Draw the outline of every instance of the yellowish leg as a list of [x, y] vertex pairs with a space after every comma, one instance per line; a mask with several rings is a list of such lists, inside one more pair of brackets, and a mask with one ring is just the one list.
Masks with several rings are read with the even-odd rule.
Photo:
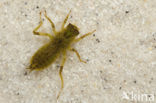
[[70, 10], [63, 22], [62, 27], [63, 30], [66, 23], [71, 12], [71, 10]]
[[80, 56], [77, 50], [73, 48], [70, 48], [70, 52], [71, 51], [75, 52], [77, 56], [80, 61], [81, 62], [86, 63], [86, 61], [83, 61]]
[[74, 42], [78, 42], [82, 39], [90, 35], [96, 31], [95, 29], [94, 31], [87, 33], [80, 37], [74, 40]]
[[52, 29], [55, 35], [56, 35], [56, 31], [55, 26], [51, 19], [47, 16], [46, 10], [45, 9], [45, 14], [44, 14], [46, 18], [51, 24]]
[[58, 99], [62, 91], [64, 86], [64, 82], [62, 74], [63, 69], [65, 61], [66, 61], [66, 52], [64, 52], [63, 55], [62, 63], [61, 64], [59, 74], [61, 81], [61, 88], [57, 97], [57, 99]]
[[42, 26], [43, 22], [41, 18], [41, 11], [40, 13], [40, 23], [33, 31], [34, 34], [36, 35], [47, 36], [51, 39], [53, 39], [53, 36], [47, 33], [37, 32], [38, 29]]

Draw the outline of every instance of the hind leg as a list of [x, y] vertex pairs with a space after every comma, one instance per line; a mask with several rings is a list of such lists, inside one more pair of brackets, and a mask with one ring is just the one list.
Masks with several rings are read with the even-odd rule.
[[65, 61], [66, 61], [66, 51], [65, 53], [64, 51], [63, 56], [62, 62], [60, 67], [59, 74], [61, 81], [61, 88], [57, 97], [57, 99], [58, 99], [62, 91], [64, 86], [64, 82], [62, 74], [63, 69]]

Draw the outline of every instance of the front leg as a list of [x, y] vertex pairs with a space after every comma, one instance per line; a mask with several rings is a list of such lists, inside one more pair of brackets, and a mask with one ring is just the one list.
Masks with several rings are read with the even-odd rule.
[[96, 31], [97, 30], [93, 30], [92, 32], [87, 33], [80, 37], [74, 40], [74, 42], [78, 42], [82, 39], [90, 35]]
[[63, 22], [62, 27], [63, 30], [66, 23], [71, 12], [71, 10], [70, 10]]
[[37, 32], [37, 31], [43, 24], [43, 22], [41, 18], [41, 11], [40, 13], [40, 23], [33, 31], [34, 35], [36, 35], [47, 36], [51, 39], [53, 39], [53, 36], [47, 33]]
[[54, 23], [53, 22], [47, 15], [46, 10], [45, 9], [45, 14], [44, 15], [46, 18], [50, 23], [53, 31], [55, 35], [57, 34]]

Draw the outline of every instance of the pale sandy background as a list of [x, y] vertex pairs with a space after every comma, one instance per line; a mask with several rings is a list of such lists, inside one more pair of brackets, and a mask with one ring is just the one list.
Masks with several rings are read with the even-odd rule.
[[[56, 25], [58, 31], [63, 20], [71, 8], [72, 12], [68, 21], [76, 25], [80, 28], [81, 35], [95, 29], [97, 30], [94, 35], [89, 36], [74, 46], [79, 52], [83, 60], [88, 60], [87, 64], [80, 63], [78, 59], [74, 53], [68, 52], [68, 58], [65, 64], [63, 74], [65, 83], [63, 91], [57, 103], [148, 103], [144, 101], [130, 100], [122, 99], [123, 92], [133, 92], [138, 95], [145, 94], [151, 94], [156, 98], [156, 23], [156, 0], [0, 0], [0, 103], [56, 103], [56, 97], [60, 89], [60, 79], [58, 73], [59, 69], [58, 68], [61, 59], [58, 60], [45, 70], [37, 73], [33, 72], [30, 74], [25, 74], [26, 68], [29, 64], [29, 60], [33, 54], [38, 48], [49, 40], [47, 37], [36, 36], [31, 32], [39, 24], [39, 11], [46, 9], [48, 15]], [[40, 30], [40, 31], [52, 33], [50, 25], [45, 19], [44, 24]], [[150, 103], [156, 103], [156, 100], [152, 102]]]

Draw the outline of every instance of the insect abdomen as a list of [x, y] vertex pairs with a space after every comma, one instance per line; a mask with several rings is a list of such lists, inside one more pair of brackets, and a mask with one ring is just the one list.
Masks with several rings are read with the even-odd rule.
[[57, 57], [60, 53], [59, 50], [60, 52], [59, 48], [57, 48], [53, 45], [50, 44], [52, 43], [49, 43], [45, 45], [40, 48], [34, 55], [31, 60], [31, 64], [30, 67], [32, 69], [43, 69], [48, 66], [55, 61]]

